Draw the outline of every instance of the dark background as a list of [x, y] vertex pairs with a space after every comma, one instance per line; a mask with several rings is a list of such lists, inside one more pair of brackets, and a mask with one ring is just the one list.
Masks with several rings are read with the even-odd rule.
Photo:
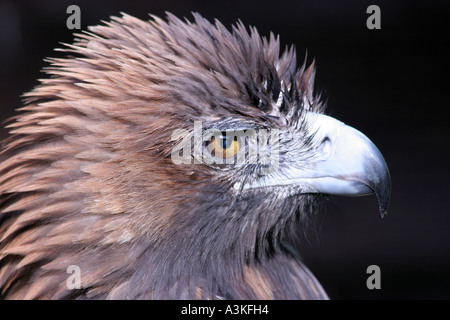
[[[240, 19], [247, 25], [255, 25], [263, 36], [271, 31], [281, 35], [282, 45], [295, 44], [300, 64], [307, 50], [309, 62], [314, 58], [317, 66], [316, 85], [328, 102], [328, 113], [365, 133], [381, 150], [390, 168], [393, 187], [389, 213], [385, 219], [379, 219], [376, 197], [336, 198], [320, 213], [315, 227], [300, 237], [299, 252], [333, 299], [450, 299], [450, 207], [449, 168], [450, 158], [449, 137], [449, 69], [450, 1], [335, 1], [275, 1], [194, 1], [157, 0], [147, 1], [63, 1], [59, 0], [35, 1], [0, 1], [0, 121], [14, 115], [14, 109], [22, 105], [21, 94], [32, 89], [44, 75], [39, 70], [46, 65], [43, 58], [62, 54], [52, 50], [63, 42], [72, 42], [72, 31], [66, 28], [66, 7], [76, 3], [81, 9], [82, 30], [122, 11], [146, 20], [149, 12], [163, 17], [165, 11], [191, 18], [190, 11], [197, 11], [210, 20], [218, 18], [226, 27]], [[373, 264], [381, 267], [381, 290], [368, 290], [366, 286], [366, 268]], [[381, 8], [381, 30], [367, 30], [367, 6], [375, 4]], [[0, 128], [0, 139], [6, 138], [7, 130]]]

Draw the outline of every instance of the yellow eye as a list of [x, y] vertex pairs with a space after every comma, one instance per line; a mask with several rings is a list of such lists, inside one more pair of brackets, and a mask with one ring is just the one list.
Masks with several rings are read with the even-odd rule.
[[224, 159], [228, 159], [234, 157], [238, 152], [240, 148], [240, 144], [237, 136], [229, 135], [231, 136], [223, 135], [219, 136], [215, 136], [211, 138], [210, 148], [212, 153], [213, 151], [215, 156]]

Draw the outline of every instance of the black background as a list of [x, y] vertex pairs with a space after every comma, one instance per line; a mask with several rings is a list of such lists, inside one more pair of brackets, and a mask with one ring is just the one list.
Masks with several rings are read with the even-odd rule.
[[[44, 75], [40, 70], [46, 65], [43, 58], [62, 55], [53, 48], [61, 47], [60, 42], [72, 43], [72, 31], [66, 28], [66, 7], [76, 3], [81, 9], [82, 30], [122, 11], [143, 19], [148, 19], [147, 12], [163, 17], [167, 10], [180, 17], [192, 18], [190, 12], [197, 11], [210, 20], [218, 18], [226, 27], [240, 19], [247, 25], [255, 25], [263, 36], [271, 31], [280, 34], [282, 45], [295, 44], [300, 64], [307, 50], [309, 63], [314, 58], [317, 66], [316, 85], [328, 102], [328, 114], [364, 132], [381, 150], [390, 168], [393, 187], [389, 215], [383, 220], [378, 216], [376, 197], [336, 198], [319, 214], [314, 228], [306, 231], [299, 239], [299, 250], [305, 262], [334, 299], [450, 299], [450, 193], [449, 102], [449, 69], [450, 1], [339, 1], [335, 0], [317, 1], [245, 1], [227, 0], [219, 1], [171, 0], [133, 1], [63, 1], [59, 0], [19, 1], [0, 1], [0, 121], [14, 115], [14, 109], [22, 105], [21, 94], [32, 89]], [[370, 290], [366, 288], [367, 267], [373, 264], [381, 267], [381, 290]], [[373, 3], [381, 8], [381, 30], [368, 30], [366, 9]], [[0, 139], [7, 137], [7, 129], [0, 128]]]

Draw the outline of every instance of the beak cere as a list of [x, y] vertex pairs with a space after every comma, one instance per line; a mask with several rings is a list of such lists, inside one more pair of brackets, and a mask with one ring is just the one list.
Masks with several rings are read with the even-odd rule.
[[315, 143], [318, 147], [316, 151], [315, 160], [311, 166], [306, 168], [299, 164], [293, 164], [285, 169], [284, 175], [266, 176], [260, 181], [245, 185], [243, 189], [251, 189], [266, 186], [298, 186], [302, 193], [322, 193], [335, 195], [356, 196], [375, 193], [378, 199], [380, 214], [382, 218], [387, 212], [391, 189], [391, 182], [389, 170], [382, 155], [376, 146], [361, 132], [331, 117], [325, 115], [309, 112], [306, 116], [306, 122], [308, 126], [308, 131], [313, 134]]

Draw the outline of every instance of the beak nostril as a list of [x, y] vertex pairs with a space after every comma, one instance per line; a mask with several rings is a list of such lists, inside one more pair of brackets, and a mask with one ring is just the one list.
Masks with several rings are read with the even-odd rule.
[[327, 136], [325, 136], [322, 140], [320, 146], [321, 144], [322, 152], [324, 159], [326, 159], [330, 156], [332, 148], [331, 147], [331, 139]]
[[322, 139], [321, 144], [330, 143], [331, 143], [331, 141], [329, 137], [327, 136], [326, 136]]

